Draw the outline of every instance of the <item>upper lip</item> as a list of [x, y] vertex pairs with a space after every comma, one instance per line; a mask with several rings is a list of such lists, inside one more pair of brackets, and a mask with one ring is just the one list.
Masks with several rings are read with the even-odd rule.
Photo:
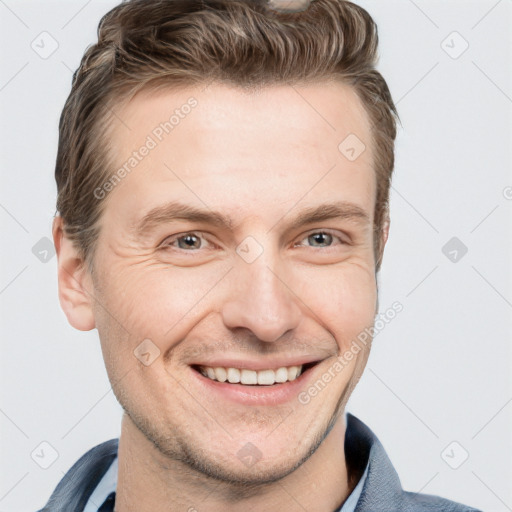
[[242, 360], [228, 357], [218, 358], [190, 363], [191, 366], [220, 367], [228, 368], [247, 369], [257, 371], [269, 369], [277, 369], [283, 367], [299, 366], [307, 364], [320, 362], [323, 358], [310, 356], [295, 357], [293, 358], [288, 356], [263, 360], [262, 359], [254, 360], [246, 359]]

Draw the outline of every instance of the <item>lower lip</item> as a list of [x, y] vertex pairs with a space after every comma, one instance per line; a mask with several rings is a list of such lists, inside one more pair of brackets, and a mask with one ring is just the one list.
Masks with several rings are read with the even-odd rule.
[[214, 393], [225, 399], [245, 405], [276, 405], [285, 404], [297, 399], [301, 390], [307, 386], [318, 365], [317, 363], [314, 367], [310, 368], [293, 381], [266, 386], [262, 385], [258, 386], [252, 386], [215, 381], [204, 376], [199, 372], [190, 367], [190, 369], [199, 386], [203, 388], [203, 392], [208, 396]]

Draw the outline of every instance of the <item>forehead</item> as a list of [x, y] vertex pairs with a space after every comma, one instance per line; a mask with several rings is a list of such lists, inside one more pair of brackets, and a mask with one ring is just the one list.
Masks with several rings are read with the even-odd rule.
[[[339, 81], [332, 80], [305, 85], [275, 85], [253, 89], [244, 89], [214, 82], [208, 85], [188, 87], [170, 88], [163, 85], [158, 89], [143, 89], [118, 111], [114, 120], [114, 138], [118, 143], [134, 130], [151, 133], [156, 127], [153, 121], [158, 120], [162, 124], [170, 120], [175, 112], [175, 118], [171, 123], [176, 128], [180, 125], [180, 131], [190, 134], [189, 123], [180, 123], [193, 110], [193, 132], [214, 135], [213, 131], [235, 130], [240, 137], [244, 134], [238, 130], [242, 124], [246, 133], [257, 133], [261, 137], [280, 130], [278, 142], [286, 142], [288, 138], [297, 137], [300, 131], [312, 144], [317, 139], [324, 139], [327, 134], [334, 135], [334, 142], [348, 132], [356, 132], [365, 139], [369, 128], [368, 116], [360, 99], [353, 88]], [[187, 108], [192, 99], [197, 103], [197, 107]], [[262, 125], [266, 127], [265, 133], [261, 132]]]
[[[123, 177], [112, 192], [109, 201], [131, 218], [149, 208], [148, 202], [155, 203], [185, 195], [191, 203], [205, 203], [235, 210], [242, 204], [253, 206], [268, 204], [292, 205], [301, 199], [297, 194], [330, 195], [337, 189], [343, 199], [358, 199], [361, 206], [370, 209], [375, 187], [373, 174], [369, 120], [361, 102], [352, 88], [337, 82], [327, 82], [303, 86], [278, 85], [251, 91], [215, 83], [208, 86], [141, 92], [122, 108], [117, 110], [110, 147], [115, 171], [124, 168]], [[347, 145], [362, 153], [354, 161], [352, 153], [346, 153]], [[130, 206], [125, 205], [130, 196]]]

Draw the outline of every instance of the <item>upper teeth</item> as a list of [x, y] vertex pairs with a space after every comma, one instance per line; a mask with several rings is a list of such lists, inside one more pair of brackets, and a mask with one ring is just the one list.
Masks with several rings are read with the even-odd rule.
[[240, 383], [246, 385], [272, 385], [276, 383], [282, 383], [295, 380], [302, 373], [302, 365], [300, 366], [282, 367], [276, 370], [271, 369], [256, 371], [247, 369], [243, 369], [218, 367], [213, 368], [211, 367], [201, 366], [200, 371], [203, 375], [211, 379], [221, 382]]

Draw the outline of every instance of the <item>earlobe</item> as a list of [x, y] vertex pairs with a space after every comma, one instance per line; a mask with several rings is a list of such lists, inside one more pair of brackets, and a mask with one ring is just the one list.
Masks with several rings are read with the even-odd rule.
[[93, 311], [93, 287], [87, 267], [79, 255], [71, 240], [64, 235], [63, 224], [61, 216], [55, 216], [53, 223], [52, 233], [58, 261], [58, 278], [59, 300], [62, 308], [70, 324], [78, 330], [89, 331], [95, 327], [95, 321]]

